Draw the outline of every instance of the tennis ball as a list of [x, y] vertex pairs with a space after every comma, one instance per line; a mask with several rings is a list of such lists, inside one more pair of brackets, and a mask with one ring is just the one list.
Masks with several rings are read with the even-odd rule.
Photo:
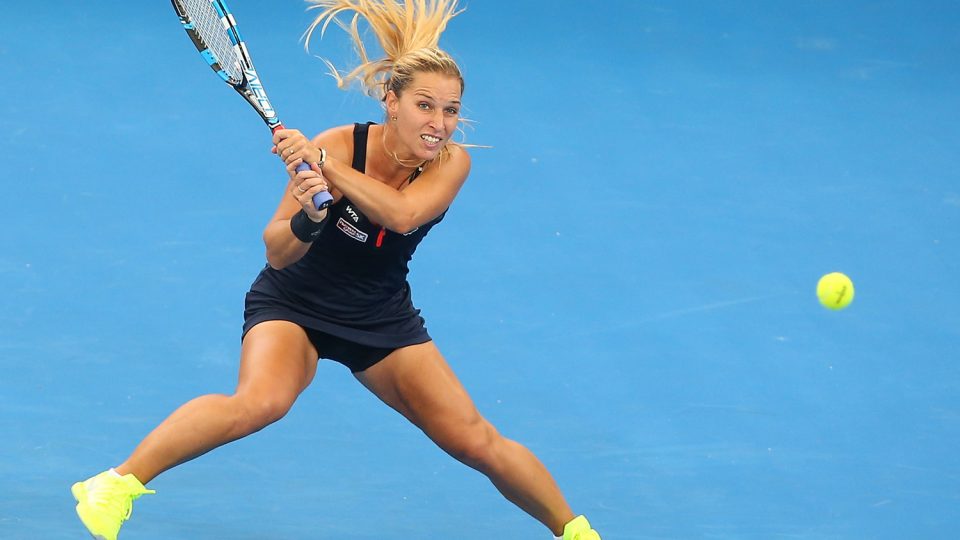
[[848, 306], [854, 298], [854, 287], [850, 278], [842, 273], [834, 272], [825, 275], [821, 277], [817, 284], [817, 295], [821, 304], [825, 307], [832, 310], [839, 310]]

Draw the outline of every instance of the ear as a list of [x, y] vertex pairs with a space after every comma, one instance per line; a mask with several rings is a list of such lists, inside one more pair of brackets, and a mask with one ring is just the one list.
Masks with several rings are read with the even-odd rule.
[[386, 110], [388, 116], [395, 116], [399, 109], [399, 98], [393, 90], [389, 90], [385, 96], [384, 99]]

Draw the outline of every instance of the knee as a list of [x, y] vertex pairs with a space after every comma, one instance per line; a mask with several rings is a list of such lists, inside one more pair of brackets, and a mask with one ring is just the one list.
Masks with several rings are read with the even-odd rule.
[[233, 396], [238, 405], [238, 420], [241, 430], [252, 433], [261, 429], [285, 416], [292, 406], [295, 398], [289, 398], [284, 396], [268, 395], [238, 395]]
[[445, 450], [458, 460], [474, 469], [484, 472], [494, 468], [497, 460], [499, 446], [502, 441], [502, 437], [491, 424], [482, 419], [458, 430], [451, 438]]

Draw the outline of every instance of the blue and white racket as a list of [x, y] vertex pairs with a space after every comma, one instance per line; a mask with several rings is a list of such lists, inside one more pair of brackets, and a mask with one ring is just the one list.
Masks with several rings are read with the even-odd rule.
[[[269, 100], [262, 84], [255, 70], [245, 44], [237, 30], [236, 21], [223, 0], [171, 0], [184, 28], [201, 55], [217, 74], [240, 94], [257, 112], [270, 129], [275, 132], [284, 128]], [[313, 196], [313, 202], [319, 210], [332, 203], [332, 197], [328, 192], [322, 191]], [[301, 163], [296, 170], [301, 171], [311, 168], [307, 163]]]

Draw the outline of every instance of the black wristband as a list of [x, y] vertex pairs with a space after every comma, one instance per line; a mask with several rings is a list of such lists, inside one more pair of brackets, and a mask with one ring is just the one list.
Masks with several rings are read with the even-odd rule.
[[304, 210], [301, 210], [290, 219], [290, 227], [293, 234], [301, 241], [305, 243], [312, 243], [321, 233], [327, 221], [326, 216], [322, 221], [318, 222], [311, 220]]

